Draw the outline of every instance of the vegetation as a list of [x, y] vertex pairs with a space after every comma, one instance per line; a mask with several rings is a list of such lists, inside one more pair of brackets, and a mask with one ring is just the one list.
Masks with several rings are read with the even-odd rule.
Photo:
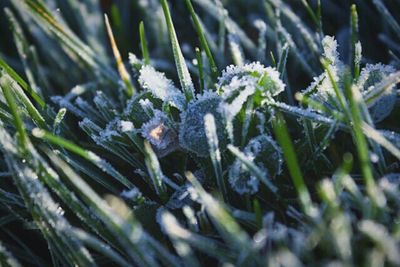
[[398, 84], [400, 80], [400, 0], [302, 1], [187, 0], [183, 1], [149, 0], [130, 1], [70, 0], [3, 0], [0, 33], [0, 215], [0, 266], [374, 266], [400, 266], [400, 112]]

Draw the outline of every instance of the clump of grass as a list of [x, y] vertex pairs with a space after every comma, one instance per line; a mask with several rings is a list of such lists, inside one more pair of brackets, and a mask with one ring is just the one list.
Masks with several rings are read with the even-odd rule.
[[[400, 266], [400, 134], [397, 120], [400, 77], [399, 20], [391, 2], [379, 0], [364, 1], [352, 6], [349, 1], [316, 3], [275, 0], [254, 2], [236, 1], [186, 0], [183, 6], [164, 0], [114, 1], [110, 8], [102, 1], [73, 1], [12, 0], [1, 3], [16, 49], [0, 44], [0, 211], [0, 262], [2, 266], [297, 266]], [[376, 43], [364, 36], [366, 24], [376, 27], [376, 20], [381, 24], [379, 37], [384, 47], [371, 58], [369, 51]], [[132, 25], [137, 26], [136, 44], [132, 47], [125, 38]], [[348, 22], [337, 25], [341, 14], [346, 14]], [[140, 20], [132, 22], [128, 13], [133, 11]], [[336, 37], [325, 35], [333, 29], [337, 31]], [[365, 12], [373, 12], [374, 19], [364, 16]]]

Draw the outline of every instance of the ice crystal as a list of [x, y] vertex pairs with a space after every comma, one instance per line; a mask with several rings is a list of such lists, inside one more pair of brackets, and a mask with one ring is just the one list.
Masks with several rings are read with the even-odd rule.
[[[255, 163], [266, 175], [270, 179], [281, 173], [282, 163], [283, 162], [281, 149], [271, 137], [267, 135], [261, 135], [250, 140], [250, 141], [243, 151], [247, 158], [249, 160]], [[240, 194], [246, 194], [244, 193], [252, 194], [256, 193], [258, 190], [260, 180], [256, 176], [252, 175], [246, 166], [241, 161], [237, 159], [229, 169], [229, 181], [233, 189]]]
[[125, 121], [121, 120], [120, 122], [119, 120], [119, 127], [121, 132], [130, 132], [134, 130], [134, 128], [133, 123], [129, 121]]
[[286, 88], [280, 77], [280, 73], [275, 69], [270, 67], [265, 67], [257, 61], [243, 66], [228, 66], [223, 72], [217, 84], [222, 94], [223, 101], [221, 105], [221, 111], [227, 119], [229, 121], [235, 117], [243, 107], [249, 97], [259, 92], [263, 98], [270, 98], [279, 94]]
[[[368, 96], [383, 80], [391, 74], [395, 72], [395, 70], [392, 66], [380, 64], [367, 64], [365, 68], [364, 67], [362, 71], [358, 83], [359, 88], [361, 88], [364, 99], [368, 101]], [[374, 121], [378, 122], [381, 121], [389, 115], [393, 109], [395, 105], [396, 101], [396, 87], [392, 86], [381, 95], [375, 100], [367, 104], [371, 115]]]
[[361, 63], [362, 57], [362, 46], [360, 42], [357, 42], [355, 46], [355, 55], [354, 62], [357, 66], [358, 65]]
[[140, 71], [139, 82], [142, 87], [150, 91], [154, 97], [161, 99], [163, 101], [168, 103], [182, 111], [185, 105], [185, 98], [183, 94], [174, 86], [173, 82], [165, 77], [165, 74], [157, 71], [151, 66], [143, 66]]
[[154, 107], [152, 102], [149, 99], [151, 96], [149, 92], [142, 92], [135, 95], [128, 101], [126, 106], [123, 112], [123, 116], [124, 120], [131, 121], [135, 127], [139, 128], [144, 123], [148, 121], [152, 116]]
[[[362, 70], [358, 79], [357, 84], [367, 105], [372, 118], [376, 123], [387, 117], [393, 109], [396, 101], [396, 90], [395, 85], [391, 87], [382, 94], [372, 100], [370, 99], [379, 86], [381, 82], [395, 72], [394, 68], [390, 66], [381, 64], [367, 64]], [[311, 85], [302, 93], [320, 102], [329, 109], [336, 109], [338, 106], [337, 96], [333, 88], [332, 82], [326, 71], [315, 78]], [[324, 57], [328, 60], [328, 67], [334, 82], [343, 93], [344, 91], [344, 86], [343, 82], [346, 74], [345, 68], [339, 57], [337, 50], [337, 42], [333, 37], [325, 36], [323, 40]], [[362, 48], [359, 42], [355, 45], [355, 64], [360, 64], [362, 55]]]
[[275, 96], [281, 93], [285, 88], [284, 84], [280, 78], [280, 74], [275, 68], [269, 67], [264, 66], [258, 62], [254, 62], [242, 66], [238, 66], [230, 65], [223, 71], [221, 76], [218, 81], [218, 85], [222, 90], [225, 89], [231, 90], [234, 88], [229, 88], [231, 82], [233, 78], [240, 79], [244, 77], [252, 77], [257, 78], [252, 81], [257, 83], [252, 85], [265, 94], [270, 94], [271, 96]]
[[234, 63], [239, 66], [243, 65], [244, 61], [244, 56], [243, 51], [241, 47], [239, 42], [238, 37], [233, 34], [229, 34], [228, 36], [228, 40], [229, 46], [232, 56]]
[[204, 124], [204, 116], [208, 113], [212, 114], [215, 118], [218, 138], [221, 148], [226, 144], [226, 136], [224, 130], [224, 120], [221, 114], [218, 110], [218, 108], [221, 102], [221, 99], [216, 93], [206, 92], [202, 95], [198, 96], [198, 99], [190, 102], [186, 111], [181, 114], [181, 121], [179, 138], [180, 144], [183, 148], [195, 153], [199, 156], [204, 157], [209, 155], [208, 144]]
[[324, 57], [328, 59], [331, 63], [332, 65], [336, 64], [339, 59], [339, 54], [337, 50], [338, 46], [337, 42], [334, 37], [330, 36], [325, 36], [322, 41], [322, 44], [324, 52]]
[[[238, 160], [236, 160], [230, 168], [229, 171], [229, 181], [231, 185], [231, 186], [237, 193], [242, 194], [253, 194], [257, 192], [259, 187], [259, 179], [253, 175], [250, 174], [249, 171], [245, 165]], [[267, 173], [267, 172], [266, 168], [262, 170]]]

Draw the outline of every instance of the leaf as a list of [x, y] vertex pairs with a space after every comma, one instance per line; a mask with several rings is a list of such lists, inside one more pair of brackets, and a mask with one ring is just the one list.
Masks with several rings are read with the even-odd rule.
[[161, 0], [161, 2], [170, 38], [172, 48], [176, 66], [178, 74], [182, 89], [186, 97], [187, 102], [188, 101], [194, 98], [194, 88], [189, 72], [188, 68], [179, 45], [175, 30], [173, 24], [170, 12], [168, 5], [167, 0]]

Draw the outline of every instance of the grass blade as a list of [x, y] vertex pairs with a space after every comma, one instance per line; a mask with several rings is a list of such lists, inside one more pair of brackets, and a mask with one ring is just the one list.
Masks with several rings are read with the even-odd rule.
[[186, 5], [189, 10], [190, 13], [198, 36], [200, 40], [200, 43], [202, 48], [205, 52], [209, 61], [211, 69], [212, 77], [215, 78], [218, 76], [218, 69], [216, 65], [212, 54], [210, 49], [206, 38], [204, 32], [197, 15], [190, 0], [185, 0]]
[[297, 191], [301, 206], [305, 213], [309, 216], [313, 217], [313, 204], [310, 195], [303, 178], [302, 174], [292, 142], [290, 137], [288, 131], [283, 115], [278, 111], [275, 118], [272, 123], [273, 123], [273, 129], [277, 140], [283, 151], [284, 157], [294, 184]]
[[112, 49], [117, 65], [118, 71], [123, 82], [124, 82], [127, 92], [128, 97], [130, 97], [134, 94], [136, 90], [133, 85], [131, 81], [131, 78], [128, 72], [125, 67], [123, 62], [114, 37], [109, 21], [107, 15], [105, 15], [105, 23], [110, 42]]
[[188, 101], [194, 98], [194, 87], [190, 76], [189, 71], [182, 53], [173, 24], [170, 12], [168, 5], [167, 0], [161, 0], [161, 2], [169, 34], [174, 57], [177, 70], [182, 89], [186, 97], [187, 101]]
[[150, 63], [150, 57], [149, 57], [147, 41], [145, 31], [144, 24], [142, 20], [139, 25], [139, 31], [141, 47], [143, 57], [144, 61], [144, 65], [149, 65]]

